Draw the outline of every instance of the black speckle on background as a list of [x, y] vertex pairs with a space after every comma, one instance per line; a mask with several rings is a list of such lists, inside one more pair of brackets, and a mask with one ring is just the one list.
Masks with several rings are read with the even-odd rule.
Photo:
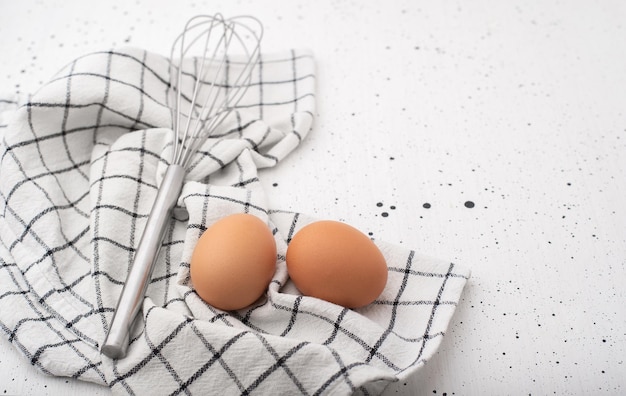
[[474, 202], [470, 201], [466, 201], [464, 204], [465, 207], [468, 208], [473, 208], [475, 206]]
[[[389, 217], [389, 213], [388, 211], [384, 211], [380, 213], [381, 216], [387, 218], [385, 217]], [[376, 206], [379, 207], [379, 208], [384, 206], [383, 202], [378, 202], [377, 201]], [[396, 206], [394, 205], [390, 205], [389, 208], [391, 210], [395, 210], [396, 208]]]
[[423, 206], [423, 208], [427, 209], [431, 208], [431, 204], [429, 203], [425, 203], [421, 206]]
[[277, 187], [278, 185], [278, 183], [273, 183], [272, 185], [273, 187]]

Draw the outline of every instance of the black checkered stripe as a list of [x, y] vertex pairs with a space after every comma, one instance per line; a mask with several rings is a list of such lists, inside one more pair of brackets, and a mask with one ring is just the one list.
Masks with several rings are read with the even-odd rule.
[[[132, 331], [128, 357], [114, 362], [98, 353], [171, 152], [171, 88], [169, 84], [169, 62], [164, 58], [135, 48], [89, 54], [72, 62], [8, 118], [1, 118], [2, 146], [0, 161], [0, 329], [29, 361], [44, 372], [105, 384], [117, 393], [138, 394], [324, 394], [377, 393], [389, 382], [408, 376], [433, 355], [444, 333], [470, 272], [458, 266], [428, 258], [403, 248], [378, 242], [389, 264], [389, 283], [380, 298], [365, 309], [351, 310], [301, 295], [288, 279], [284, 258], [287, 242], [296, 231], [312, 219], [300, 214], [270, 208], [256, 170], [276, 164], [296, 147], [310, 130], [314, 111], [314, 71], [312, 55], [299, 50], [264, 56], [242, 106], [230, 122], [203, 145], [194, 160], [163, 243], [139, 320]], [[250, 308], [235, 312], [218, 311], [200, 300], [189, 282], [189, 260], [196, 241], [204, 229], [226, 214], [248, 212], [268, 221], [278, 246], [277, 270], [266, 296]], [[10, 99], [0, 105], [14, 106]]]

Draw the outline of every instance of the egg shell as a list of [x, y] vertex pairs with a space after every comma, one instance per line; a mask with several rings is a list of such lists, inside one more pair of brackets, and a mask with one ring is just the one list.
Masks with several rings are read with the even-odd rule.
[[201, 235], [193, 251], [190, 266], [190, 273], [192, 284], [198, 295], [207, 303], [222, 310], [234, 310], [241, 309], [255, 302], [266, 290], [275, 271], [276, 257], [276, 246], [272, 233], [264, 221], [253, 215], [247, 214], [233, 214], [218, 220]]
[[308, 224], [297, 232], [289, 243], [286, 255], [286, 262], [289, 275], [296, 286], [304, 295], [315, 297], [349, 308], [357, 308], [370, 304], [381, 294], [386, 284], [388, 272], [384, 256], [375, 244], [364, 234], [354, 227], [338, 221], [325, 220]]

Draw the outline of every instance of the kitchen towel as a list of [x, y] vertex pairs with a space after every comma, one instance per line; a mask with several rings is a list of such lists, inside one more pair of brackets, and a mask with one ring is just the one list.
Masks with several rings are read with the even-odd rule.
[[[315, 72], [313, 55], [300, 49], [262, 56], [245, 97], [234, 117], [200, 148], [191, 166], [164, 240], [125, 359], [113, 360], [98, 353], [172, 151], [170, 59], [134, 47], [88, 54], [71, 62], [35, 94], [20, 102], [1, 100], [0, 195], [0, 329], [31, 364], [43, 372], [108, 385], [115, 394], [378, 394], [391, 382], [407, 378], [432, 357], [442, 339], [470, 272], [461, 266], [428, 257], [404, 247], [376, 240], [388, 263], [388, 282], [382, 295], [368, 307], [352, 310], [300, 294], [288, 277], [285, 262], [287, 244], [296, 231], [314, 219], [303, 214], [270, 208], [257, 170], [275, 165], [297, 146], [312, 128], [315, 111]], [[275, 275], [265, 296], [251, 307], [233, 312], [220, 311], [204, 303], [192, 289], [189, 277], [189, 262], [193, 248], [202, 231], [225, 215], [244, 211], [264, 220], [273, 232], [278, 250]], [[194, 59], [187, 59], [184, 67], [193, 67]]]

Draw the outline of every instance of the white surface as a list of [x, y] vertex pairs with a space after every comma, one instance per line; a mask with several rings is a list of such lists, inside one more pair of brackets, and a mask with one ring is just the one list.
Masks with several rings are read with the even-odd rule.
[[[318, 119], [309, 139], [278, 167], [261, 175], [275, 206], [347, 221], [373, 236], [471, 267], [473, 272], [439, 353], [411, 381], [390, 386], [386, 394], [597, 394], [618, 395], [626, 392], [626, 292], [626, 211], [625, 207], [626, 145], [626, 3], [621, 1], [587, 2], [416, 2], [412, 1], [376, 2], [199, 1], [181, 6], [172, 1], [58, 2], [0, 0], [0, 92], [32, 92], [72, 58], [91, 51], [127, 44], [165, 53], [186, 19], [197, 13], [254, 14], [266, 24], [265, 48], [311, 47], [318, 63]], [[3, 338], [0, 344], [0, 392], [8, 394], [108, 394], [107, 388], [41, 375]], [[307, 170], [308, 178], [298, 177], [295, 168]], [[472, 209], [464, 207], [466, 200], [476, 203]]]

